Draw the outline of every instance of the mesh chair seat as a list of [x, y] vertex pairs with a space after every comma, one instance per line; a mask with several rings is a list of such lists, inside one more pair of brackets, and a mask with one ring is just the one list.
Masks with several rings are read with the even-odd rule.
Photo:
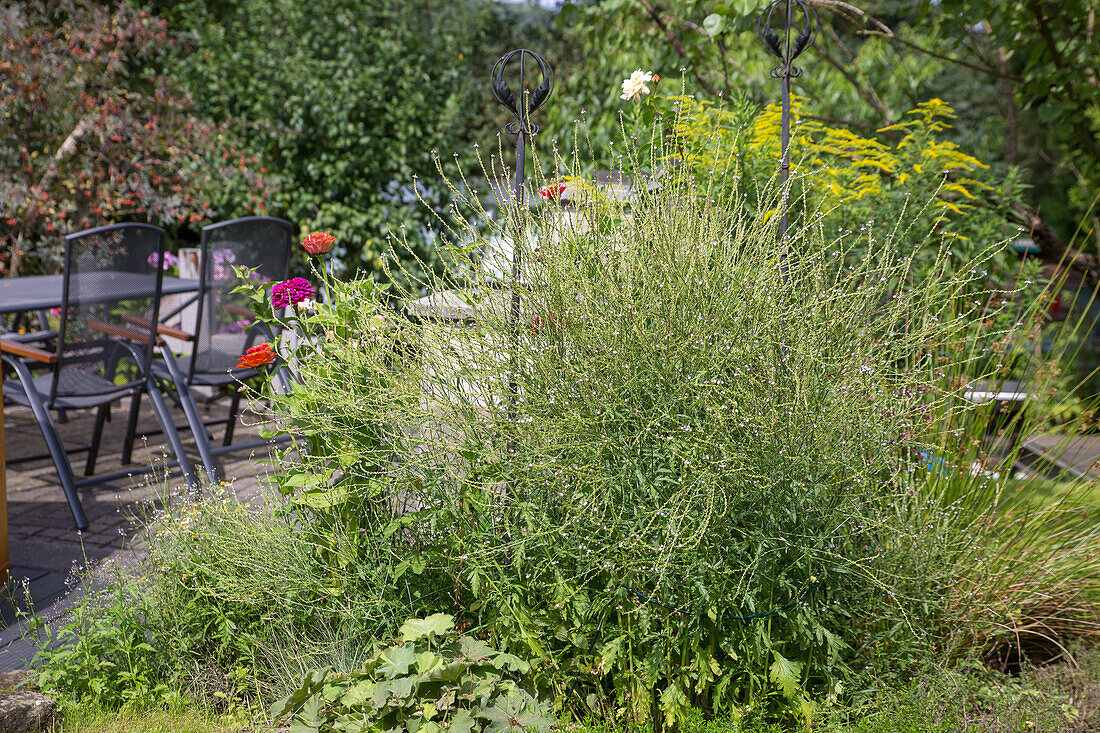
[[[62, 304], [57, 334], [49, 334], [56, 347], [48, 351], [29, 347], [13, 348], [17, 341], [6, 339], [0, 346], [4, 366], [13, 371], [18, 379], [3, 382], [8, 398], [31, 409], [42, 433], [78, 529], [89, 526], [77, 489], [83, 486], [129, 475], [137, 471], [122, 471], [104, 476], [93, 476], [101, 440], [112, 403], [131, 397], [122, 464], [129, 464], [142, 394], [147, 394], [188, 485], [197, 484], [170, 412], [158, 390], [149, 388], [149, 365], [157, 339], [156, 327], [163, 284], [163, 270], [156, 265], [164, 259], [165, 231], [150, 224], [130, 223], [93, 228], [66, 236]], [[50, 411], [84, 408], [97, 409], [83, 479], [77, 479]], [[149, 325], [142, 330], [127, 317], [147, 313]], [[47, 370], [35, 376], [31, 368]]]
[[[61, 372], [59, 376], [58, 391], [53, 403], [54, 409], [82, 409], [98, 406], [131, 396], [140, 388], [140, 384], [118, 385], [94, 374], [74, 369], [69, 369]], [[20, 380], [4, 380], [4, 396], [23, 406], [30, 406], [30, 400]], [[53, 378], [53, 373], [45, 373], [34, 378], [31, 382], [30, 387], [42, 402], [48, 402]]]
[[[243, 350], [230, 353], [218, 351], [211, 351], [200, 354], [190, 384], [198, 386], [219, 387], [250, 379], [259, 373], [253, 369], [236, 369], [236, 364]], [[159, 379], [171, 381], [174, 376], [163, 361], [153, 361], [152, 366], [153, 374]], [[191, 356], [180, 360], [180, 370], [189, 370]]]
[[[185, 322], [184, 330], [192, 331], [191, 354], [178, 360], [167, 346], [161, 348], [163, 361], [154, 361], [150, 368], [160, 381], [174, 383], [178, 400], [185, 413], [207, 472], [216, 475], [215, 456], [225, 452], [268, 445], [266, 440], [233, 445], [232, 438], [240, 407], [241, 393], [232, 391], [228, 418], [204, 423], [190, 392], [192, 386], [216, 387], [229, 385], [257, 376], [257, 370], [236, 368], [240, 355], [260, 341], [272, 340], [276, 335], [268, 326], [252, 317], [250, 294], [236, 291], [235, 267], [246, 268], [257, 283], [278, 282], [288, 277], [294, 225], [285, 220], [268, 217], [246, 217], [204, 227], [202, 231], [202, 254], [200, 262], [200, 292], [197, 299], [193, 325]], [[211, 437], [205, 426], [223, 422], [226, 426], [221, 447], [214, 447], [200, 436]]]

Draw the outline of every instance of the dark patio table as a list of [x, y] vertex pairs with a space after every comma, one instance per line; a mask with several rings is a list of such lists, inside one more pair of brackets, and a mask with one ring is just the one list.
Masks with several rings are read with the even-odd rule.
[[[12, 278], [0, 280], [0, 314], [16, 313], [59, 308], [63, 305], [64, 278], [61, 274]], [[93, 272], [80, 275], [79, 281], [80, 297], [83, 302], [90, 302], [94, 299], [89, 293], [102, 293], [101, 303], [153, 296], [155, 289], [155, 276], [132, 273]], [[199, 291], [199, 280], [169, 277], [163, 277], [162, 295], [170, 295]]]
[[[12, 278], [0, 280], [0, 314], [19, 313], [59, 308], [63, 305], [64, 275], [46, 275]], [[148, 297], [155, 294], [156, 276], [133, 273], [94, 272], [81, 275], [77, 284], [82, 302], [90, 302], [97, 298], [90, 293], [102, 293], [100, 303]], [[0, 379], [0, 553], [0, 585], [8, 580], [10, 566], [8, 540], [5, 439], [4, 432], [2, 379]], [[162, 280], [161, 296], [198, 292], [200, 287], [199, 279], [186, 279], [166, 276]]]

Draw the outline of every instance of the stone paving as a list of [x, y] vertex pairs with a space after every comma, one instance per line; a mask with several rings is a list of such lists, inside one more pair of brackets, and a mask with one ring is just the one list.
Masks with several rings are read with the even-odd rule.
[[[178, 472], [165, 480], [162, 469], [157, 475], [138, 475], [79, 490], [90, 527], [78, 533], [51, 460], [46, 456], [33, 460], [19, 460], [46, 454], [45, 444], [29, 409], [9, 404], [4, 406], [10, 560], [13, 569], [0, 606], [0, 671], [24, 667], [35, 651], [25, 636], [25, 596], [29, 593], [37, 613], [55, 625], [85, 586], [85, 571], [110, 558], [127, 565], [135, 552], [132, 541], [163, 497], [183, 483]], [[231, 479], [234, 491], [242, 498], [253, 498], [260, 493], [260, 480], [271, 468], [262, 462], [268, 452], [263, 448], [223, 455], [219, 475]], [[120, 455], [128, 402], [117, 404], [105, 431], [95, 472], [105, 474], [122, 470]], [[94, 411], [71, 412], [66, 423], [57, 425], [68, 450], [88, 444], [94, 424]], [[169, 451], [163, 437], [156, 433], [135, 444], [132, 469], [158, 465]], [[234, 437], [235, 443], [246, 443], [258, 438], [258, 417], [246, 412], [238, 423]], [[207, 420], [226, 416], [229, 407], [227, 398], [201, 407]], [[144, 399], [139, 434], [160, 428], [148, 402]], [[78, 477], [82, 476], [87, 453], [72, 453], [69, 458]], [[196, 468], [200, 467], [189, 431], [179, 431]], [[182, 410], [174, 409], [177, 426], [185, 423]], [[212, 431], [220, 439], [222, 426], [215, 426]]]

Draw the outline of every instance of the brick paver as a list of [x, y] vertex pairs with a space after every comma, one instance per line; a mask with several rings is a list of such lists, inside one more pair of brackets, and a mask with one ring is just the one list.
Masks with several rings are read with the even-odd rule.
[[[77, 531], [51, 460], [47, 457], [32, 461], [11, 463], [21, 458], [46, 453], [45, 444], [29, 409], [7, 404], [4, 411], [6, 447], [9, 536], [12, 578], [7, 588], [8, 600], [0, 614], [4, 629], [0, 634], [0, 670], [20, 668], [33, 650], [25, 638], [17, 610], [23, 607], [23, 587], [26, 583], [39, 613], [56, 621], [72, 601], [65, 591], [78, 590], [84, 570], [109, 558], [125, 562], [133, 551], [129, 538], [139, 531], [163, 498], [183, 483], [178, 473], [166, 479], [161, 475], [135, 475], [114, 482], [82, 488], [79, 493], [91, 526], [83, 533]], [[268, 472], [265, 449], [223, 455], [219, 475], [231, 479], [234, 492], [243, 499], [255, 499], [262, 492], [259, 478]], [[106, 427], [95, 472], [105, 474], [121, 470], [120, 457], [128, 404], [117, 405]], [[94, 412], [70, 412], [67, 423], [58, 425], [67, 449], [88, 444], [94, 424]], [[135, 444], [132, 467], [160, 465], [169, 451], [162, 435], [151, 435]], [[246, 412], [235, 433], [235, 442], [244, 443], [257, 439], [258, 417]], [[146, 399], [139, 424], [139, 434], [159, 427]], [[204, 407], [204, 418], [223, 417], [228, 408], [225, 400]], [[179, 431], [197, 470], [200, 466], [190, 433]], [[69, 455], [76, 476], [83, 476], [86, 453]], [[174, 408], [177, 426], [185, 423], [182, 411]], [[215, 435], [221, 436], [222, 426], [214, 426]]]

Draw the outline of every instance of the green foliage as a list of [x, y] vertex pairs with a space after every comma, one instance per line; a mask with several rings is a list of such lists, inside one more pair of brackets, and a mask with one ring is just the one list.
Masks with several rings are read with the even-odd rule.
[[[1095, 198], [1098, 133], [1097, 35], [1090, 31], [1090, 0], [1067, 3], [979, 0], [906, 2], [871, 0], [859, 3], [814, 4], [821, 30], [814, 44], [796, 62], [806, 72], [792, 82], [796, 93], [815, 101], [813, 113], [829, 124], [863, 134], [904, 121], [904, 113], [921, 99], [942, 98], [961, 116], [951, 139], [1002, 174], [1020, 165], [1030, 211], [1040, 211], [1066, 241], [1086, 216], [1093, 240], [1100, 232], [1100, 222], [1090, 210]], [[757, 20], [768, 4], [765, 0], [721, 2], [694, 0], [610, 0], [566, 2], [557, 19], [567, 37], [576, 34], [588, 56], [601, 62], [563, 77], [560, 93], [561, 113], [551, 110], [550, 136], [564, 145], [571, 142], [572, 123], [583, 109], [598, 149], [617, 137], [615, 80], [641, 67], [671, 78], [683, 69], [698, 98], [721, 104], [744, 96], [759, 106], [779, 100], [781, 86], [768, 75], [777, 62], [758, 39]], [[1013, 222], [1029, 228], [1032, 222], [1014, 215]], [[996, 190], [980, 198], [996, 202]]]
[[62, 256], [62, 235], [77, 229], [124, 220], [144, 220], [167, 226], [261, 210], [272, 183], [252, 158], [245, 158], [232, 131], [198, 117], [188, 95], [170, 75], [152, 73], [171, 43], [164, 21], [127, 7], [67, 0], [57, 3], [7, 3], [0, 12], [0, 236], [0, 270], [11, 275], [57, 270]]
[[[663, 150], [652, 160], [630, 161], [636, 181], [656, 160], [667, 163], [658, 186], [636, 193], [628, 206], [597, 198], [564, 215], [553, 207], [517, 212], [539, 243], [537, 257], [526, 259], [518, 329], [491, 267], [515, 240], [506, 222], [490, 218], [466, 197], [448, 251], [455, 279], [431, 279], [423, 285], [469, 311], [474, 327], [454, 329], [413, 310], [382, 315], [379, 293], [358, 284], [333, 284], [329, 301], [295, 317], [307, 340], [292, 361], [302, 380], [291, 396], [274, 398], [288, 429], [328, 444], [285, 473], [290, 505], [333, 563], [381, 570], [366, 585], [348, 574], [341, 596], [386, 595], [405, 583], [424, 612], [452, 609], [513, 653], [547, 660], [536, 672], [536, 684], [556, 692], [562, 705], [598, 710], [618, 719], [683, 724], [693, 703], [726, 709], [764, 698], [770, 707], [811, 714], [811, 697], [838, 693], [856, 660], [863, 667], [867, 648], [897, 663], [927, 643], [910, 631], [941, 612], [937, 600], [951, 581], [944, 558], [958, 537], [927, 534], [896, 476], [922, 442], [923, 410], [945, 398], [931, 393], [932, 353], [958, 339], [974, 308], [961, 300], [984, 261], [954, 269], [942, 253], [920, 281], [912, 277], [913, 261], [894, 250], [896, 229], [862, 240], [826, 237], [817, 225], [792, 228], [787, 258], [774, 246], [776, 217], [704, 192], [729, 184], [720, 170], [704, 185], [690, 166], [669, 167]], [[410, 303], [419, 293], [395, 285], [384, 296]]]
[[[150, 519], [151, 547], [133, 572], [116, 571], [103, 590], [86, 594], [74, 609], [72, 618], [57, 634], [58, 647], [44, 646], [39, 655], [40, 685], [69, 701], [92, 702], [105, 709], [155, 707], [184, 696], [197, 698], [215, 712], [251, 717], [247, 704], [256, 696], [281, 693], [289, 682], [283, 682], [288, 656], [308, 665], [323, 646], [332, 617], [357, 619], [356, 635], [388, 632], [385, 600], [365, 599], [344, 606], [332, 591], [345, 569], [320, 566], [308, 538], [296, 536], [291, 523], [267, 510], [236, 502], [222, 485], [211, 490], [215, 498], [199, 501], [187, 496], [165, 496], [165, 509]], [[286, 658], [268, 651], [273, 646], [286, 653]], [[294, 646], [295, 638], [314, 641]]]
[[[1004, 220], [1016, 194], [1012, 180], [996, 182], [983, 172], [988, 166], [944, 138], [950, 131], [955, 111], [940, 99], [928, 100], [907, 113], [903, 122], [877, 131], [873, 137], [823, 123], [807, 115], [806, 100], [795, 98], [792, 102], [791, 168], [793, 177], [792, 216], [817, 217], [827, 232], [853, 230], [857, 239], [875, 235], [867, 222], [907, 222], [897, 241], [922, 262], [933, 261], [944, 241], [954, 259], [964, 262], [980, 255], [991, 241], [1002, 241], [1014, 233]], [[715, 168], [729, 173], [737, 189], [713, 192], [717, 195], [749, 194], [749, 206], [757, 206], [758, 186], [767, 189], [780, 156], [780, 107], [771, 104], [758, 113], [745, 102], [728, 109], [684, 95], [665, 99], [655, 95], [642, 102], [665, 120], [676, 120], [672, 130], [678, 142], [673, 155], [690, 162], [701, 181], [710, 178]], [[1016, 254], [1005, 248], [990, 266], [994, 288], [1017, 277]], [[996, 185], [1001, 202], [991, 208], [979, 199]], [[899, 139], [889, 139], [888, 133], [901, 133]]]
[[154, 706], [179, 702], [179, 692], [174, 683], [174, 662], [158, 639], [149, 639], [151, 599], [139, 580], [129, 579], [111, 586], [109, 590], [89, 595], [74, 608], [71, 618], [50, 638], [49, 628], [42, 619], [35, 617], [31, 628], [45, 636], [34, 663], [38, 671], [37, 684], [43, 691], [59, 696], [63, 713], [69, 705], [92, 701], [112, 710], [125, 706]]
[[[379, 271], [388, 248], [387, 235], [400, 224], [408, 229], [420, 258], [432, 264], [431, 213], [417, 200], [416, 179], [428, 180], [436, 168], [429, 150], [441, 150], [452, 172], [471, 164], [474, 142], [490, 148], [499, 127], [487, 82], [493, 62], [514, 43], [531, 39], [538, 46], [549, 22], [538, 7], [510, 6], [479, 0], [448, 2], [382, 0], [366, 3], [349, 0], [249, 0], [237, 3], [163, 2], [170, 29], [187, 40], [171, 58], [171, 68], [192, 92], [205, 115], [234, 124], [254, 154], [262, 156], [269, 168], [294, 185], [286, 187], [269, 207], [306, 230], [325, 229], [338, 236], [337, 264], [349, 273]], [[440, 211], [450, 204], [443, 190], [421, 187], [418, 192]]]
[[[923, 660], [914, 679], [899, 685], [881, 685], [865, 691], [852, 702], [827, 705], [815, 716], [811, 729], [825, 733], [1001, 733], [1008, 731], [1071, 731], [1091, 729], [1100, 714], [1099, 649], [1078, 649], [1072, 661], [1047, 667], [1024, 666], [1018, 675], [1001, 674], [971, 661], [949, 668], [930, 660]], [[685, 733], [777, 733], [799, 729], [778, 725], [753, 710], [742, 712], [717, 711], [710, 717], [695, 709], [681, 730]], [[650, 727], [616, 725], [605, 719], [588, 719], [570, 729], [572, 733], [650, 733]]]
[[400, 629], [401, 643], [379, 652], [361, 668], [344, 674], [325, 669], [308, 673], [294, 692], [273, 705], [271, 716], [278, 721], [290, 713], [292, 733], [314, 733], [321, 730], [383, 731], [481, 733], [548, 729], [556, 721], [546, 716], [547, 707], [510, 678], [530, 673], [530, 665], [517, 657], [494, 650], [477, 638], [453, 634], [453, 618], [442, 613], [422, 619], [408, 619]]
[[[597, 190], [579, 159], [544, 161], [571, 194], [490, 215], [464, 181], [448, 190], [458, 201], [446, 219], [445, 274], [416, 278], [431, 267], [415, 262], [386, 288], [366, 279], [337, 283], [323, 264], [314, 270], [327, 297], [275, 314], [267, 287], [243, 277], [259, 318], [295, 327], [297, 343], [279, 343], [298, 379], [290, 394], [267, 394], [276, 417], [298, 442], [299, 464], [279, 454], [274, 495], [258, 508], [227, 499], [174, 501], [158, 520], [149, 555], [142, 637], [168, 660], [149, 681], [202, 687], [208, 668], [236, 700], [283, 698], [304, 727], [386, 717], [386, 727], [466, 723], [437, 704], [447, 680], [431, 677], [451, 665], [497, 675], [443, 634], [454, 619], [474, 643], [567, 714], [598, 716], [616, 725], [709, 730], [722, 724], [697, 720], [700, 708], [746, 726], [808, 723], [861, 689], [903, 689], [919, 658], [1030, 653], [1045, 634], [1056, 645], [1098, 635], [1097, 528], [1068, 503], [1039, 511], [1010, 499], [1027, 491], [1008, 479], [1013, 451], [998, 452], [1003, 477], [986, 476], [997, 414], [967, 398], [973, 380], [1022, 376], [1049, 398], [1025, 409], [1027, 430], [1059, 414], [1052, 380], [1084, 327], [1079, 316], [1058, 327], [1048, 319], [1049, 288], [992, 288], [983, 276], [1004, 245], [928, 246], [922, 263], [912, 253], [925, 242], [901, 222], [879, 220], [837, 232], [812, 215], [797, 217], [781, 242], [774, 212], [779, 192], [753, 180], [753, 199], [736, 195], [743, 168], [700, 165], [672, 153], [682, 141], [655, 136], [639, 153], [632, 144], [619, 160], [636, 187], [625, 201]], [[376, 652], [368, 641], [396, 638], [408, 652]], [[72, 655], [73, 675], [96, 676], [94, 663]], [[517, 247], [525, 254], [515, 272], [506, 265]], [[376, 700], [367, 687], [402, 693]]]

